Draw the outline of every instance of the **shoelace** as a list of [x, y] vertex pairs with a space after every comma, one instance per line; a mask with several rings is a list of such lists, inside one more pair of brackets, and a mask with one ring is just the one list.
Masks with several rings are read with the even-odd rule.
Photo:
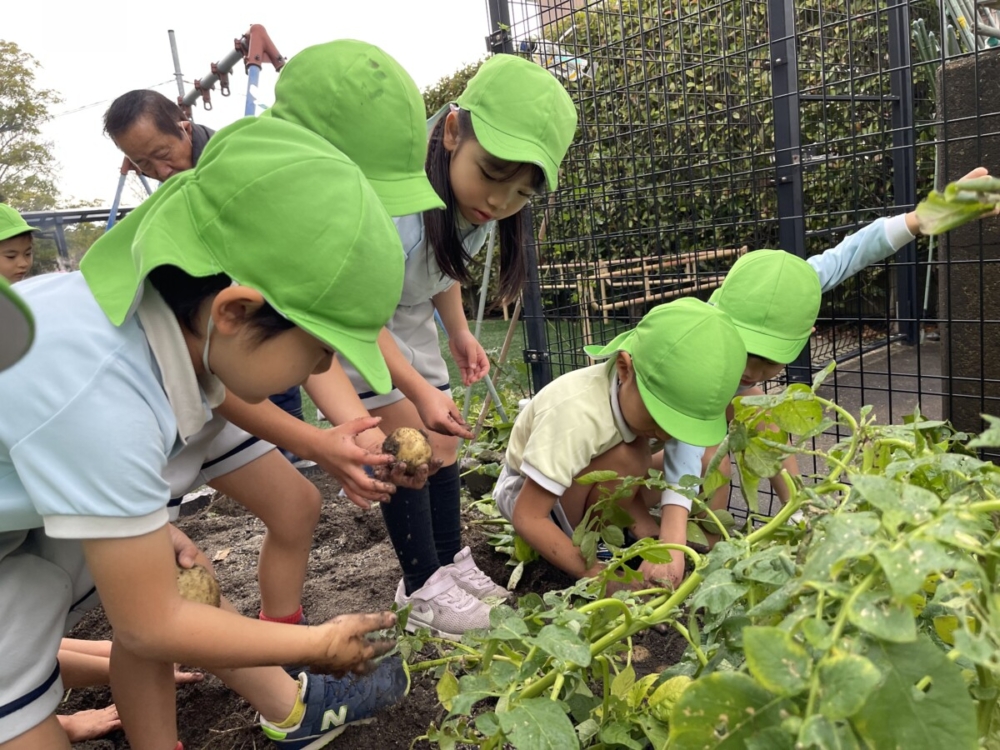
[[444, 603], [454, 607], [459, 610], [466, 610], [474, 607], [479, 600], [474, 597], [457, 586], [453, 586], [440, 595], [440, 598]]

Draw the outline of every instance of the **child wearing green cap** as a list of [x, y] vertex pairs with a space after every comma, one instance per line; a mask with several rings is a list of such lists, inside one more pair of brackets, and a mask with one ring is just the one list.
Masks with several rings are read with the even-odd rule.
[[23, 280], [31, 269], [33, 262], [33, 233], [37, 230], [29, 225], [17, 211], [5, 203], [0, 203], [0, 275], [10, 284]]
[[[162, 476], [164, 466], [207, 421], [226, 389], [253, 403], [328, 367], [335, 351], [357, 367], [380, 391], [390, 388], [389, 375], [377, 345], [378, 333], [393, 311], [404, 273], [394, 226], [357, 166], [324, 140], [287, 122], [245, 119], [217, 133], [195, 170], [174, 177], [123, 222], [131, 223], [129, 254], [113, 266], [99, 260], [118, 251], [112, 231], [91, 248], [84, 272], [37, 277], [18, 286], [38, 320], [34, 347], [17, 365], [0, 374], [0, 392], [24, 395], [5, 404], [0, 427], [0, 606], [5, 616], [0, 638], [0, 746], [13, 749], [70, 747], [53, 714], [63, 692], [56, 657], [62, 634], [99, 596], [114, 631], [112, 685], [130, 745], [137, 750], [169, 750], [178, 747], [173, 700], [173, 663], [208, 667], [258, 708], [266, 734], [282, 748], [319, 747], [352, 722], [364, 720], [404, 695], [407, 680], [398, 657], [372, 662], [392, 645], [367, 635], [394, 623], [392, 614], [346, 615], [316, 626], [292, 627], [239, 616], [225, 601], [221, 609], [182, 598], [177, 588], [175, 556], [179, 545], [167, 528], [169, 488]], [[310, 664], [316, 671], [293, 678], [274, 664]]]
[[[736, 395], [761, 395], [760, 384], [774, 378], [801, 353], [812, 334], [823, 294], [869, 266], [893, 255], [921, 232], [915, 211], [887, 219], [879, 219], [846, 238], [833, 248], [804, 260], [784, 251], [760, 250], [746, 254], [736, 262], [710, 301], [728, 314], [739, 332], [748, 353], [747, 362]], [[677, 483], [684, 475], [702, 476], [715, 453], [715, 446], [705, 448], [676, 442], [664, 448], [663, 465], [666, 481]], [[779, 474], [770, 481], [781, 503], [787, 502], [788, 488]], [[728, 488], [721, 488], [711, 503], [714, 508], [724, 508], [728, 500]], [[792, 475], [797, 474], [797, 464], [793, 455], [785, 460], [784, 467]], [[980, 166], [963, 179], [987, 176], [988, 170]], [[728, 475], [730, 468], [728, 457], [724, 457], [719, 468]], [[727, 417], [733, 418], [731, 406]]]
[[[396, 596], [397, 605], [413, 605], [407, 628], [427, 627], [442, 637], [458, 639], [466, 629], [489, 626], [489, 600], [509, 595], [480, 570], [461, 541], [457, 438], [472, 437], [450, 395], [447, 366], [440, 354], [434, 312], [440, 316], [465, 385], [471, 385], [488, 373], [488, 358], [469, 330], [461, 304], [461, 283], [469, 281], [468, 260], [479, 251], [494, 225], [500, 239], [501, 297], [507, 301], [518, 294], [525, 274], [522, 209], [541, 188], [556, 189], [559, 167], [575, 132], [576, 112], [570, 96], [549, 72], [525, 59], [503, 54], [487, 60], [449, 111], [430, 120], [430, 145], [411, 143], [409, 149], [392, 152], [357, 123], [355, 112], [367, 111], [366, 126], [384, 116], [380, 96], [364, 96], [364, 106], [342, 111], [326, 105], [322, 94], [333, 82], [372, 75], [363, 65], [341, 79], [331, 76], [319, 81], [309, 71], [321, 66], [323, 49], [307, 51], [315, 64], [293, 67], [294, 57], [285, 67], [276, 86], [276, 102], [268, 115], [302, 124], [343, 148], [363, 169], [393, 215], [403, 246], [406, 263], [405, 285], [397, 309], [379, 339], [395, 388], [382, 395], [348, 362], [310, 380], [306, 388], [324, 414], [338, 425], [369, 414], [381, 418], [381, 425], [358, 437], [359, 445], [379, 454], [385, 434], [401, 426], [421, 428], [429, 432], [436, 462], [445, 464], [426, 481], [398, 483], [391, 500], [380, 505], [403, 573]], [[443, 200], [444, 210], [407, 211], [388, 191], [394, 181], [378, 176], [407, 165], [407, 170], [426, 159], [426, 176]], [[270, 425], [258, 424], [251, 430], [287, 447], [292, 428], [276, 414]], [[348, 493], [358, 505], [388, 498], [383, 486], [360, 481]], [[410, 115], [424, 106], [418, 95], [406, 111]], [[345, 388], [357, 392], [357, 399], [345, 398]]]
[[[687, 298], [654, 307], [637, 326], [602, 347], [587, 347], [587, 353], [596, 358], [611, 357], [610, 361], [562, 375], [540, 391], [516, 418], [494, 495], [500, 513], [512, 522], [517, 533], [550, 562], [574, 577], [595, 576], [603, 562], [589, 568], [570, 538], [589, 507], [601, 497], [601, 485], [577, 485], [574, 480], [594, 470], [613, 470], [621, 476], [645, 476], [652, 465], [651, 441], [681, 441], [704, 446], [716, 444], [727, 432], [726, 410], [747, 358], [740, 337], [727, 315], [699, 300]], [[657, 537], [664, 543], [685, 544], [689, 504], [665, 496], [660, 521], [655, 520], [642, 496], [636, 493], [621, 502], [635, 521], [630, 530], [638, 537]], [[646, 583], [664, 579], [678, 585], [683, 575], [684, 557], [676, 554], [668, 565], [658, 565], [643, 561], [640, 568]]]

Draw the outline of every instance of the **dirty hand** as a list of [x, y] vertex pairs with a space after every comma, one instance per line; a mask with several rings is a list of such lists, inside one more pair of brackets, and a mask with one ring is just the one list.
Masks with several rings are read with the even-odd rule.
[[420, 396], [419, 401], [415, 400], [414, 404], [423, 423], [427, 428], [435, 432], [471, 440], [473, 436], [468, 424], [463, 420], [461, 413], [454, 401], [449, 395], [429, 385]]
[[643, 575], [643, 581], [639, 582], [643, 588], [668, 585], [674, 589], [680, 584], [684, 577], [684, 556], [680, 552], [672, 551], [673, 558], [670, 563], [656, 564], [644, 560], [638, 569]]
[[484, 349], [475, 337], [468, 329], [449, 339], [449, 346], [454, 360], [462, 376], [463, 384], [467, 387], [485, 377], [489, 373], [490, 363]]
[[433, 458], [427, 463], [422, 465], [413, 472], [408, 472], [406, 462], [398, 461], [375, 468], [375, 476], [380, 480], [396, 486], [412, 489], [420, 489], [426, 484], [428, 477], [440, 469], [443, 464], [443, 459]]
[[[377, 427], [382, 418], [376, 417], [365, 417], [351, 420], [334, 428], [322, 431], [322, 436], [315, 444], [310, 456], [325, 471], [339, 481], [348, 499], [360, 508], [369, 509], [372, 502], [387, 502], [395, 488], [378, 475], [378, 469], [394, 461], [394, 457], [382, 452], [381, 446], [384, 436]], [[376, 467], [375, 477], [370, 476], [364, 471], [364, 466]], [[371, 430], [370, 438], [363, 442], [357, 437]]]
[[371, 640], [366, 635], [375, 631], [394, 627], [396, 620], [396, 614], [386, 611], [378, 613], [340, 615], [318, 626], [321, 652], [308, 665], [313, 673], [328, 673], [339, 677], [351, 673], [362, 675], [374, 670], [376, 666], [374, 660], [390, 651], [396, 643], [392, 640]]

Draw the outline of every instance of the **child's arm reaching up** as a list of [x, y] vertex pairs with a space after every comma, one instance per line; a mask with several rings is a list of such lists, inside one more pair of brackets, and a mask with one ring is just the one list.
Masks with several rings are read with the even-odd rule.
[[531, 478], [527, 478], [519, 492], [513, 512], [512, 522], [516, 532], [533, 548], [539, 552], [546, 560], [575, 578], [591, 577], [597, 575], [603, 567], [598, 562], [588, 569], [579, 549], [572, 541], [556, 524], [550, 515], [557, 499], [556, 495], [545, 490]]

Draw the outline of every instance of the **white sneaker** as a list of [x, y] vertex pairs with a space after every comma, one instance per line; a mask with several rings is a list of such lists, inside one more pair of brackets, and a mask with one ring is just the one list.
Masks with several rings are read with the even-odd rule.
[[493, 600], [497, 603], [507, 599], [510, 595], [510, 591], [496, 583], [477, 566], [472, 556], [470, 547], [467, 546], [455, 555], [453, 564], [445, 565], [443, 569], [447, 570], [457, 585], [467, 593], [482, 601], [494, 602], [489, 600]]
[[421, 628], [427, 628], [438, 637], [458, 641], [466, 630], [489, 628], [490, 606], [471, 595], [459, 587], [446, 568], [441, 567], [429, 578], [421, 588], [406, 597], [404, 581], [400, 580], [395, 597], [396, 604], [400, 607], [412, 605], [406, 627], [406, 631], [413, 632]]

